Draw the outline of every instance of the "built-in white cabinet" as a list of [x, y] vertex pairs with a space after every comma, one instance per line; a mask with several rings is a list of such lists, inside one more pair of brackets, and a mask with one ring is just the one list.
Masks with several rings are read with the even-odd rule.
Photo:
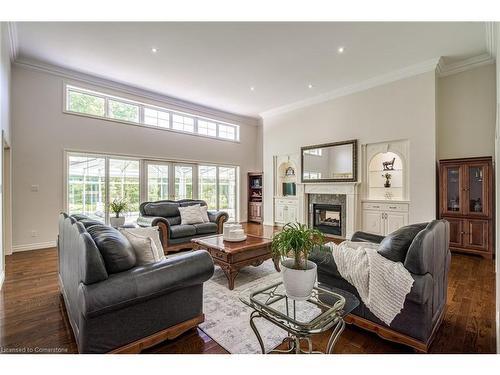
[[287, 199], [275, 198], [275, 223], [279, 225], [283, 225], [292, 222], [296, 222], [298, 217], [298, 205], [296, 199]]
[[408, 225], [409, 217], [409, 202], [393, 202], [389, 203], [372, 201], [373, 202], [363, 202], [362, 207], [362, 231], [380, 235], [386, 235], [398, 229], [403, 226]]

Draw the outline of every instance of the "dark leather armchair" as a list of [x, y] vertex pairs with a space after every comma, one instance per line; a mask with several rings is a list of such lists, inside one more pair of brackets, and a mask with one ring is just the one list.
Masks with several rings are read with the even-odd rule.
[[393, 261], [402, 263], [414, 279], [414, 283], [410, 292], [406, 297], [403, 309], [395, 318], [389, 326], [376, 317], [362, 302], [356, 289], [341, 276], [330, 251], [315, 249], [309, 258], [318, 265], [318, 281], [320, 285], [327, 287], [334, 287], [348, 291], [356, 295], [360, 300], [360, 304], [346, 320], [363, 328], [374, 332], [386, 339], [411, 346], [420, 351], [427, 352], [442, 321], [444, 314], [447, 294], [448, 274], [451, 258], [449, 247], [449, 223], [444, 220], [434, 220], [429, 223], [408, 225], [397, 230], [385, 237], [362, 232], [355, 232], [350, 240], [358, 242], [370, 242], [380, 244], [378, 251], [381, 255]]
[[203, 283], [213, 275], [214, 267], [211, 256], [204, 250], [195, 251], [143, 266], [136, 266], [135, 252], [126, 238], [118, 230], [81, 217], [79, 221], [63, 213], [59, 219], [58, 251], [59, 255], [59, 280], [68, 316], [80, 353], [136, 352], [167, 339], [172, 339], [203, 322]]
[[137, 220], [137, 224], [142, 227], [151, 226], [158, 226], [160, 229], [162, 245], [165, 253], [192, 247], [191, 240], [193, 238], [215, 234], [221, 234], [223, 229], [223, 223], [227, 221], [229, 217], [227, 213], [223, 211], [208, 211], [208, 215], [210, 222], [190, 225], [181, 225], [181, 220], [180, 213], [178, 208], [198, 204], [202, 206], [207, 206], [206, 202], [202, 200], [185, 199], [177, 201], [165, 200], [153, 202], [144, 202], [139, 206], [140, 215]]

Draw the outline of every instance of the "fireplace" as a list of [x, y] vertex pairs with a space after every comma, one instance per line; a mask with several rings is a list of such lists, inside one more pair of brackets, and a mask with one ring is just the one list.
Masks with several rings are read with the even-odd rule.
[[324, 233], [329, 234], [341, 236], [342, 234], [342, 205], [326, 204], [321, 204], [315, 203], [312, 208], [313, 210], [312, 214], [313, 218], [313, 227], [319, 230]]

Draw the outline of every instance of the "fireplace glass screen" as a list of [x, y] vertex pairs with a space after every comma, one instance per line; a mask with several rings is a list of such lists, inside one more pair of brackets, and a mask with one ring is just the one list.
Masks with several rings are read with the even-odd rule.
[[313, 204], [313, 223], [314, 227], [322, 232], [327, 234], [331, 234], [340, 236], [341, 234], [342, 219], [341, 214], [341, 205], [317, 204]]

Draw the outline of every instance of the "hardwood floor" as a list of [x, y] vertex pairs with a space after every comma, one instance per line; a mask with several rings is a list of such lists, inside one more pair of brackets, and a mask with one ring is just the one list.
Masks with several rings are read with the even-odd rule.
[[[57, 278], [57, 252], [55, 248], [43, 250], [22, 252], [6, 257], [6, 279], [0, 294], [0, 354], [15, 350], [26, 353], [33, 352], [77, 353], [77, 349], [67, 317], [63, 301], [60, 295]], [[449, 279], [447, 308], [443, 323], [430, 350], [431, 353], [495, 353], [495, 282], [494, 261], [470, 255], [453, 254]], [[373, 334], [349, 325], [342, 335], [335, 349], [335, 353], [413, 353], [412, 349], [386, 341]], [[187, 332], [175, 340], [158, 345], [145, 351], [145, 353], [195, 353], [216, 354], [228, 352], [198, 328]], [[313, 344], [315, 350], [325, 350], [329, 332], [314, 337]], [[249, 224], [246, 231], [255, 234], [272, 234], [273, 228]]]

